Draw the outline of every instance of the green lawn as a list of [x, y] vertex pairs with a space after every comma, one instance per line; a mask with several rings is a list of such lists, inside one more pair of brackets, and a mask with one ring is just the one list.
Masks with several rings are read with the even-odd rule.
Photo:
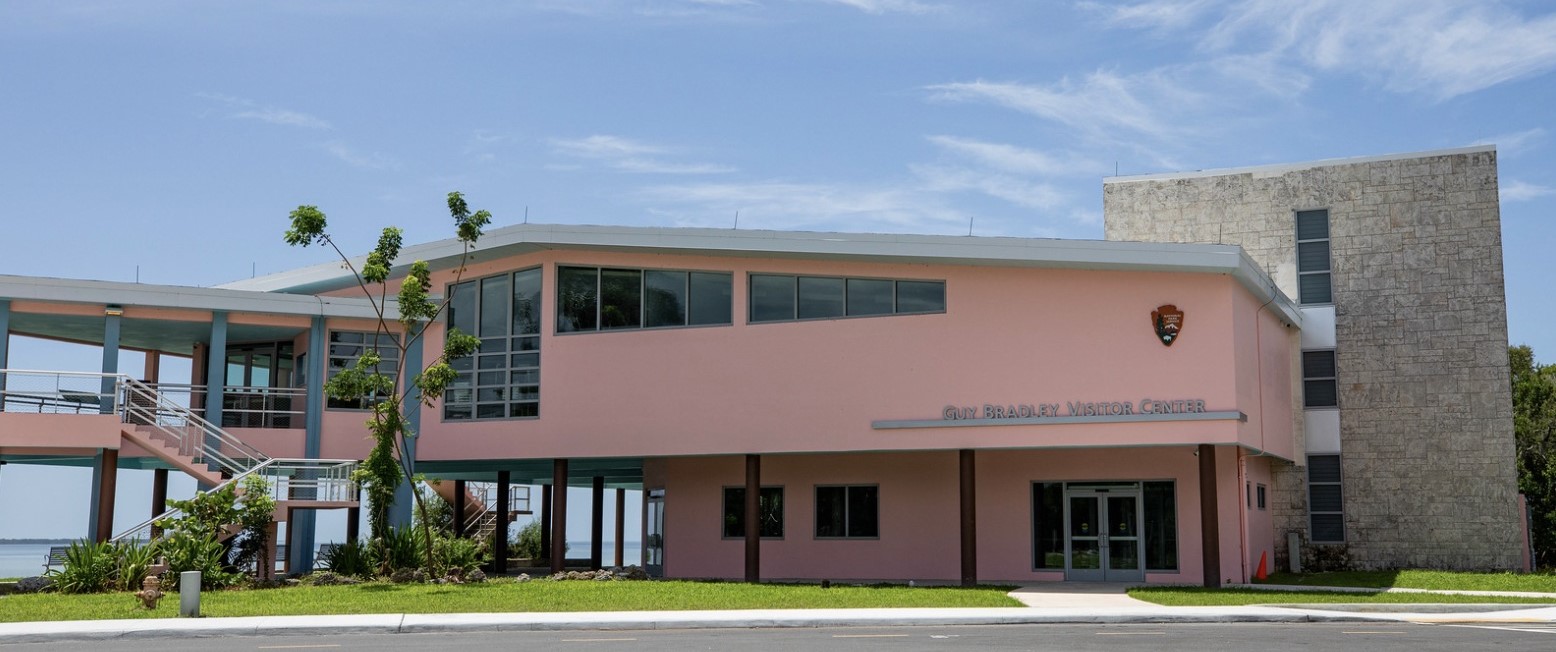
[[1556, 593], [1556, 574], [1549, 572], [1523, 574], [1507, 573], [1478, 573], [1420, 570], [1397, 570], [1393, 571], [1352, 571], [1302, 574], [1278, 573], [1270, 575], [1266, 583], [1273, 584], [1383, 588], [1409, 588], [1443, 590], [1512, 591]]
[[1503, 603], [1512, 604], [1556, 604], [1556, 599], [1498, 597], [1412, 593], [1293, 591], [1246, 589], [1209, 589], [1201, 587], [1139, 587], [1128, 590], [1130, 597], [1166, 606], [1238, 606], [1268, 604], [1318, 604], [1404, 603], [1469, 604]]
[[[468, 585], [400, 585], [376, 583], [366, 585], [207, 592], [202, 599], [202, 614], [215, 617], [232, 616], [399, 613], [534, 612], [739, 609], [927, 607], [1017, 607], [1021, 604], [1005, 594], [1011, 587], [975, 587], [834, 586], [825, 590], [813, 585], [759, 584], [666, 581], [636, 582], [537, 581], [522, 583], [498, 581]], [[0, 622], [175, 617], [178, 609], [178, 594], [168, 595], [154, 613], [134, 608], [138, 601], [128, 593], [90, 595], [31, 594], [0, 597]]]

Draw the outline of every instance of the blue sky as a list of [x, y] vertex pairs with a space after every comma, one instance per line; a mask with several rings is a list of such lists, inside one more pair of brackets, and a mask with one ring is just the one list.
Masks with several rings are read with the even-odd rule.
[[[458, 189], [502, 225], [523, 222], [723, 226], [757, 228], [962, 234], [999, 235], [1101, 238], [1101, 177], [1499, 144], [1510, 339], [1556, 362], [1556, 310], [1547, 298], [1556, 203], [1556, 11], [1549, 3], [1483, 0], [1043, 2], [902, 0], [541, 0], [510, 2], [300, 2], [224, 3], [148, 0], [140, 2], [7, 2], [0, 12], [0, 213], [9, 229], [0, 244], [0, 273], [210, 285], [326, 260], [324, 251], [289, 249], [280, 239], [288, 210], [306, 202], [324, 208], [348, 251], [366, 251], [383, 224], [401, 225], [409, 242], [448, 236], [444, 193]], [[9, 466], [0, 482], [0, 524], [8, 506]]]

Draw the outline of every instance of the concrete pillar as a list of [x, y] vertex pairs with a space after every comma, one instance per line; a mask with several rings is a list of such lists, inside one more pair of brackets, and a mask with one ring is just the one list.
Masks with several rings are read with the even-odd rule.
[[453, 483], [454, 489], [454, 502], [452, 506], [452, 527], [453, 533], [456, 538], [465, 537], [466, 527], [466, 481], [456, 479]]
[[[213, 311], [212, 316], [210, 340], [205, 352], [206, 360], [206, 386], [204, 419], [219, 427], [222, 421], [222, 412], [225, 381], [227, 334], [227, 313], [223, 311]], [[206, 445], [214, 445], [214, 441], [206, 441]]]
[[509, 555], [508, 551], [510, 506], [510, 489], [511, 477], [509, 471], [504, 470], [497, 473], [497, 493], [496, 518], [492, 546], [494, 553], [494, 572], [498, 575], [506, 575]]
[[[324, 317], [314, 316], [310, 325], [306, 376], [309, 384], [305, 391], [305, 399], [307, 406], [304, 419], [305, 433], [304, 457], [308, 459], [320, 458], [325, 374], [326, 362], [326, 336]], [[313, 552], [316, 546], [317, 514], [315, 510], [303, 510], [295, 515], [295, 521], [288, 521], [289, 538], [297, 543], [288, 547], [287, 567], [301, 573], [312, 572], [314, 563]], [[314, 489], [306, 489], [299, 498], [314, 498]]]
[[961, 583], [964, 586], [975, 586], [977, 582], [976, 470], [975, 465], [975, 451], [968, 449], [959, 450], [960, 510]]
[[547, 484], [540, 488], [540, 559], [551, 560], [551, 485]]
[[745, 499], [744, 503], [745, 581], [754, 583], [760, 580], [760, 455], [748, 454], [745, 458]]
[[[10, 300], [0, 298], [0, 369], [8, 369], [8, 356], [10, 309], [11, 305]], [[4, 410], [4, 394], [6, 387], [5, 373], [0, 373], [0, 411]]]
[[88, 537], [95, 542], [108, 541], [113, 535], [113, 520], [115, 504], [118, 455], [118, 449], [102, 449], [96, 456], [93, 475], [92, 502], [92, 511]]
[[540, 558], [549, 560], [551, 548], [551, 515], [553, 491], [551, 485], [543, 485], [542, 492], [540, 522]]
[[115, 379], [107, 376], [118, 373], [120, 334], [122, 308], [111, 305], [105, 309], [105, 322], [102, 352], [102, 372], [105, 376], [101, 381], [100, 395], [100, 409], [103, 414], [112, 414], [116, 406], [115, 395], [117, 388]]
[[557, 459], [553, 461], [552, 528], [550, 533], [551, 569], [553, 573], [565, 570], [566, 550], [566, 525], [567, 515], [568, 459]]
[[614, 566], [619, 568], [624, 566], [624, 543], [625, 505], [625, 488], [617, 488], [615, 492], [615, 522], [614, 545]]
[[1207, 444], [1200, 444], [1197, 450], [1199, 473], [1200, 510], [1201, 524], [1203, 577], [1203, 586], [1210, 588], [1219, 588], [1222, 583], [1220, 568], [1220, 548], [1217, 495], [1217, 476], [1215, 454], [1215, 446]]
[[[421, 405], [419, 392], [409, 383], [410, 377], [422, 369], [424, 340], [419, 340], [406, 349], [404, 360], [404, 369], [407, 377], [402, 380], [405, 396], [403, 404], [404, 422], [409, 431], [413, 433], [420, 432]], [[394, 504], [390, 511], [390, 524], [396, 528], [407, 527], [413, 523], [412, 515], [413, 497], [411, 492], [415, 490], [411, 480], [415, 473], [414, 469], [416, 456], [416, 441], [414, 437], [403, 441], [404, 463], [408, 475], [396, 490]]]
[[[152, 519], [166, 512], [167, 485], [169, 474], [168, 468], [154, 469], [151, 514]], [[153, 538], [159, 537], [161, 532], [160, 528], [153, 526], [152, 531]]]
[[360, 537], [360, 528], [361, 512], [360, 507], [347, 507], [346, 542], [357, 542]]
[[594, 476], [592, 480], [592, 511], [590, 557], [590, 570], [600, 570], [603, 565], [603, 515], [605, 488], [603, 476]]
[[160, 352], [156, 351], [148, 350], [144, 352], [144, 364], [142, 378], [143, 382], [154, 384], [159, 382], [160, 372]]

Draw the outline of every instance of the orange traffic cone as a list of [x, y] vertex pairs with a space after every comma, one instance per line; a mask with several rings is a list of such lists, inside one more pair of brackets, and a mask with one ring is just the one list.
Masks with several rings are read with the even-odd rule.
[[1263, 581], [1267, 579], [1266, 564], [1266, 553], [1261, 552], [1261, 557], [1257, 569], [1255, 577], [1258, 581]]

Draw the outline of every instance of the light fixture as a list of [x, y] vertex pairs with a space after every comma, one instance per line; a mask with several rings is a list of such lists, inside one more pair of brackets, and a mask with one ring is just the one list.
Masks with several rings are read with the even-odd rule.
[[124, 312], [122, 306], [110, 304], [105, 307], [105, 315], [110, 316], [122, 316]]

